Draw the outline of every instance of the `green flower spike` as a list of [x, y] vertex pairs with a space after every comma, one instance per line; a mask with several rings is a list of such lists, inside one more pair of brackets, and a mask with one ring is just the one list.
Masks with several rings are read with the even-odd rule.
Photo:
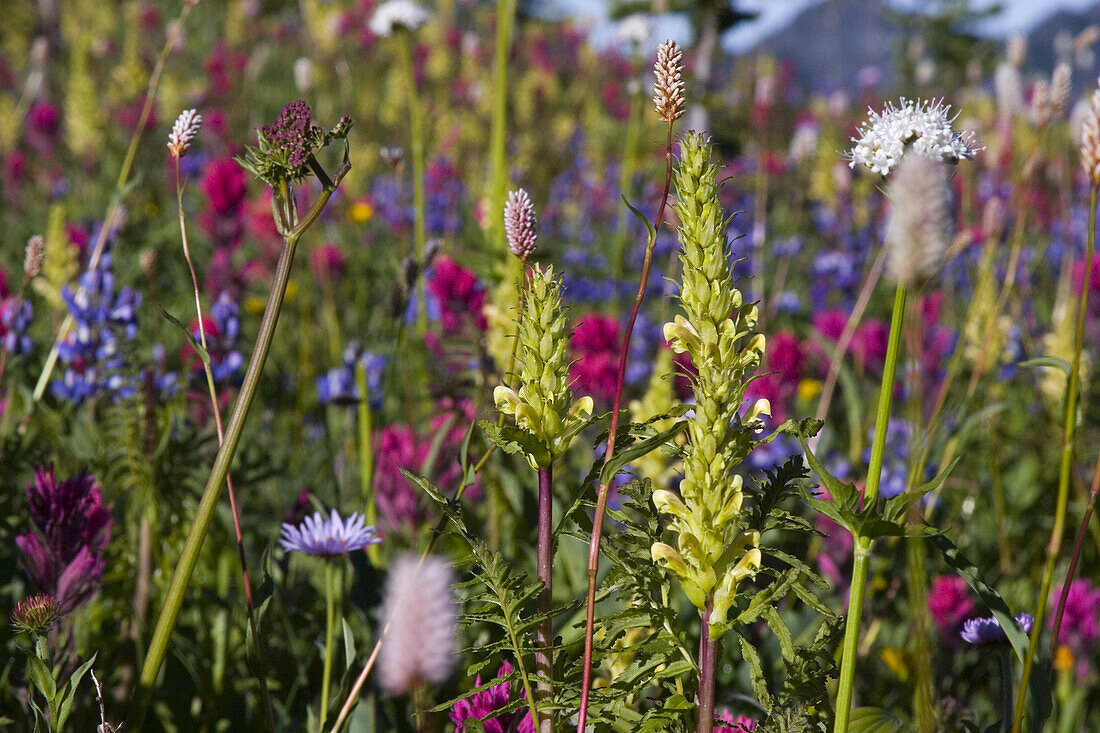
[[653, 501], [660, 512], [672, 518], [670, 529], [677, 534], [677, 548], [661, 542], [652, 545], [652, 559], [676, 575], [688, 599], [702, 611], [711, 599], [711, 637], [717, 639], [728, 629], [728, 612], [734, 602], [739, 581], [753, 576], [760, 565], [759, 532], [747, 531], [741, 522], [742, 478], [732, 473], [753, 447], [753, 435], [764, 426], [759, 416], [771, 413], [768, 400], [760, 400], [742, 412], [746, 386], [759, 365], [765, 349], [765, 336], [752, 333], [758, 318], [757, 305], [745, 302], [733, 283], [725, 219], [718, 197], [717, 166], [711, 163], [711, 147], [704, 137], [689, 132], [681, 144], [681, 159], [675, 175], [683, 280], [680, 298], [684, 313], [664, 326], [664, 334], [674, 351], [688, 354], [696, 368], [694, 417], [689, 423], [689, 440], [679, 495], [667, 490], [654, 491]]
[[518, 334], [519, 342], [517, 359], [521, 366], [518, 392], [504, 385], [498, 386], [494, 391], [494, 401], [501, 412], [514, 418], [518, 427], [533, 438], [525, 447], [526, 460], [535, 468], [546, 468], [567, 450], [574, 436], [586, 425], [593, 409], [593, 400], [587, 396], [574, 401], [569, 379], [568, 328], [561, 300], [561, 284], [555, 279], [552, 267], [542, 268], [536, 265], [531, 270]]

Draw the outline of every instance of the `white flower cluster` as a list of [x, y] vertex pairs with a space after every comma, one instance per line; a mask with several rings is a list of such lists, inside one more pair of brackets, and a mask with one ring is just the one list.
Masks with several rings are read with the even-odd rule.
[[972, 159], [975, 152], [984, 148], [976, 145], [970, 133], [958, 133], [951, 127], [955, 118], [947, 116], [951, 105], [944, 105], [942, 101], [912, 101], [902, 97], [898, 108], [891, 102], [879, 113], [869, 110], [870, 118], [859, 130], [860, 136], [851, 140], [856, 144], [847, 156], [851, 166], [862, 165], [885, 176], [899, 164], [905, 152], [909, 150], [952, 165], [962, 159]]
[[369, 23], [369, 28], [376, 36], [385, 37], [391, 36], [397, 28], [402, 28], [411, 31], [416, 30], [428, 20], [429, 14], [424, 8], [411, 0], [389, 0], [377, 7]]

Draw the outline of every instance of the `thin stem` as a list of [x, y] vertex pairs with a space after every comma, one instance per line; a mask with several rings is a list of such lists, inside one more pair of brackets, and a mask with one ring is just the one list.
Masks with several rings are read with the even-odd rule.
[[1089, 227], [1085, 258], [1084, 276], [1080, 292], [1072, 362], [1065, 403], [1063, 444], [1054, 522], [1048, 547], [1047, 557], [1034, 616], [1034, 624], [1030, 637], [1016, 700], [1012, 729], [1012, 733], [1020, 733], [1029, 683], [1039, 639], [1043, 629], [1054, 572], [1063, 538], [1077, 421], [1077, 405], [1085, 320], [1091, 283], [1091, 264], [1095, 248], [1098, 187], [1094, 185], [1090, 190]]
[[381, 636], [376, 643], [363, 669], [352, 688], [330, 732], [331, 733], [338, 733], [343, 724], [350, 713], [359, 694], [380, 652], [382, 641]]
[[1013, 702], [1013, 692], [1014, 688], [1013, 677], [1013, 653], [1011, 649], [1007, 647], [1000, 654], [1000, 661], [1002, 688], [1002, 722], [1005, 724], [1014, 717]]
[[[625, 331], [618, 369], [604, 462], [609, 462], [614, 455], [626, 369], [632, 332], [641, 304], [646, 292], [653, 253], [659, 228], [664, 217], [672, 179], [672, 122], [667, 127], [665, 148], [666, 166], [665, 181], [659, 206], [653, 225], [653, 233], [647, 242], [639, 285]], [[609, 491], [608, 484], [601, 482], [597, 492], [597, 500], [589, 549], [586, 608], [585, 644], [582, 671], [582, 681], [577, 728], [577, 733], [584, 733], [589, 699], [594, 636], [594, 622], [596, 585], [599, 563], [599, 550]]]
[[714, 726], [715, 694], [715, 679], [717, 648], [717, 640], [710, 638], [710, 615], [712, 611], [713, 599], [708, 597], [705, 609], [701, 617], [701, 630], [699, 664], [699, 687], [697, 733], [712, 733]]
[[[552, 521], [552, 464], [538, 470], [538, 524], [537, 577], [544, 585], [538, 596], [538, 613], [549, 614], [552, 609], [552, 556], [553, 552]], [[549, 648], [552, 644], [552, 619], [548, 617], [540, 621], [536, 630], [535, 653], [536, 672], [541, 676], [536, 685], [538, 702], [546, 703], [553, 699], [553, 672], [552, 653]], [[553, 724], [552, 716], [548, 713], [541, 720], [540, 733], [551, 733]]]
[[842, 650], [842, 658], [837, 698], [834, 733], [847, 733], [854, 685], [854, 675], [859, 643], [859, 637], [868, 558], [870, 553], [870, 544], [860, 538], [854, 545], [853, 577], [849, 597], [849, 604]]
[[325, 560], [326, 623], [326, 630], [322, 680], [321, 703], [319, 722], [319, 730], [324, 730], [328, 712], [335, 624], [335, 600], [334, 577], [336, 575], [335, 560]]
[[[248, 621], [253, 641], [256, 658], [256, 671], [262, 700], [265, 724], [270, 733], [274, 733], [275, 729], [272, 704], [267, 683], [266, 658], [258, 631], [251, 586], [237, 503], [231, 476], [227, 471], [226, 482], [242, 576]], [[199, 285], [190, 251], [182, 200], [182, 188], [180, 176], [180, 160], [178, 155], [175, 160], [177, 207], [183, 249], [193, 286], [200, 342], [203, 350], [209, 354]], [[204, 359], [203, 364], [220, 448], [225, 442], [222, 418], [215, 382], [208, 359]]]
[[1095, 506], [1097, 496], [1100, 491], [1100, 454], [1098, 454], [1096, 467], [1094, 473], [1084, 514], [1075, 539], [1073, 551], [1062, 588], [1053, 622], [1050, 652], [1050, 657], [1053, 658], [1057, 649], [1061, 626], [1071, 584], [1075, 575], [1077, 567], [1083, 548], [1085, 537]]
[[141, 730], [158, 676], [167, 651], [167, 647], [204, 540], [215, 512], [221, 489], [242, 436], [244, 425], [252, 404], [273, 338], [284, 298], [297, 243], [302, 234], [315, 222], [348, 168], [345, 164], [337, 172], [333, 189], [323, 190], [306, 216], [287, 232], [272, 287], [241, 388], [226, 429], [225, 441], [220, 447], [167, 592], [141, 673], [138, 689], [134, 692], [126, 725], [127, 730], [136, 731]]
[[[413, 183], [414, 223], [414, 256], [418, 266], [422, 268], [427, 264], [423, 261], [426, 242], [426, 209], [424, 184], [425, 164], [424, 135], [420, 103], [418, 96], [412, 45], [412, 33], [403, 29], [398, 31], [404, 68], [408, 103], [410, 141]], [[416, 286], [417, 309], [416, 318], [418, 336], [423, 336], [427, 330], [426, 287], [423, 278], [418, 278]]]
[[497, 0], [494, 66], [494, 93], [490, 137], [489, 207], [492, 213], [490, 235], [492, 244], [503, 251], [507, 247], [502, 215], [506, 195], [507, 179], [506, 143], [507, 111], [507, 77], [508, 61], [515, 14], [515, 0]]
[[[129, 179], [139, 143], [151, 113], [160, 79], [172, 50], [178, 39], [175, 34], [169, 33], [149, 80], [142, 109], [131, 137], [127, 151], [117, 179], [114, 192], [88, 262], [88, 270], [96, 269], [105, 251], [108, 233], [120, 211], [122, 193]], [[33, 392], [32, 407], [41, 400], [59, 356], [60, 345], [75, 323], [72, 315], [68, 314], [63, 321]], [[197, 3], [185, 2], [174, 25], [182, 34], [186, 19]]]
[[[853, 693], [856, 658], [858, 654], [860, 628], [868, 559], [871, 547], [870, 540], [856, 535], [854, 545], [854, 560], [837, 700], [834, 733], [846, 733]], [[864, 496], [865, 505], [873, 505], [877, 499], [886, 441], [901, 336], [903, 327], [907, 292], [904, 284], [898, 283], [895, 299], [872, 446], [872, 451]]]

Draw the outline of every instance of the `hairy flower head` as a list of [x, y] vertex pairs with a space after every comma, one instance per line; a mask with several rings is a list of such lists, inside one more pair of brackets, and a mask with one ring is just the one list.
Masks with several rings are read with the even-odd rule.
[[509, 192], [508, 199], [504, 206], [504, 225], [507, 239], [511, 252], [524, 261], [534, 252], [537, 238], [537, 221], [534, 206], [525, 190], [521, 189]]
[[35, 634], [43, 634], [51, 627], [60, 614], [60, 605], [50, 594], [42, 593], [18, 601], [11, 615], [13, 627], [19, 632], [27, 632]]
[[399, 556], [391, 565], [384, 595], [382, 617], [385, 636], [379, 659], [379, 674], [381, 686], [388, 692], [395, 695], [405, 694], [420, 683], [442, 682], [449, 674], [454, 663], [456, 647], [455, 631], [457, 612], [451, 589], [453, 574], [445, 560], [431, 555], [422, 561], [416, 554]]
[[173, 157], [178, 159], [186, 152], [202, 127], [203, 117], [194, 109], [189, 109], [181, 112], [174, 124], [169, 136], [168, 147]]
[[974, 154], [981, 149], [973, 140], [971, 134], [957, 132], [951, 127], [955, 117], [949, 117], [950, 107], [941, 101], [912, 101], [902, 97], [899, 106], [889, 103], [880, 113], [869, 109], [869, 118], [860, 129], [858, 138], [851, 138], [855, 145], [847, 155], [852, 168], [861, 165], [885, 176], [897, 166], [907, 150], [939, 160], [953, 165], [963, 159], [972, 159]]
[[885, 236], [888, 269], [894, 279], [909, 286], [918, 285], [933, 277], [942, 267], [946, 250], [950, 242], [951, 211], [948, 196], [948, 172], [945, 164], [923, 155], [905, 155], [888, 184], [888, 198], [890, 202], [890, 215]]
[[1090, 101], [1090, 105], [1084, 116], [1081, 133], [1081, 142], [1080, 151], [1083, 165], [1088, 175], [1092, 187], [1100, 187], [1100, 88], [1093, 91]]
[[684, 83], [682, 77], [682, 52], [676, 41], [668, 40], [658, 46], [654, 70], [655, 81], [653, 101], [657, 112], [662, 120], [670, 124], [683, 114], [684, 101]]
[[389, 37], [398, 29], [404, 29], [410, 31], [416, 30], [428, 20], [429, 14], [423, 7], [411, 0], [388, 0], [377, 7], [369, 23], [370, 31], [379, 37]]

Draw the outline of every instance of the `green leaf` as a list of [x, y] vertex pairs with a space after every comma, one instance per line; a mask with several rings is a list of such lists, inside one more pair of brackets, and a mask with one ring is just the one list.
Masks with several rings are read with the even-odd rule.
[[687, 424], [686, 420], [680, 420], [669, 428], [654, 435], [636, 442], [632, 445], [616, 453], [609, 462], [604, 465], [600, 473], [600, 482], [605, 486], [609, 485], [622, 468], [634, 460], [647, 454], [669, 441], [673, 436], [682, 431]]
[[779, 427], [777, 432], [784, 432], [796, 435], [803, 447], [807, 461], [812, 469], [822, 481], [835, 503], [846, 511], [855, 511], [858, 507], [860, 493], [854, 484], [842, 482], [827, 471], [810, 448], [807, 442], [807, 438], [817, 434], [823, 424], [819, 420], [806, 420], [800, 421], [788, 420]]
[[83, 677], [91, 667], [95, 660], [98, 653], [97, 651], [93, 656], [74, 671], [67, 684], [58, 708], [57, 717], [56, 730], [61, 731], [71, 712], [72, 707], [76, 692]]
[[355, 660], [356, 654], [354, 635], [346, 619], [341, 618], [342, 625], [345, 657], [345, 671], [351, 669]]
[[853, 710], [849, 720], [848, 733], [893, 733], [901, 728], [901, 723], [886, 711], [880, 708], [866, 707], [860, 707]]
[[52, 702], [57, 693], [56, 683], [48, 666], [40, 659], [36, 656], [28, 655], [27, 660], [27, 676], [52, 706]]
[[[994, 615], [1004, 631], [1017, 656], [1022, 662], [1026, 657], [1030, 639], [1017, 624], [1003, 598], [983, 578], [979, 569], [961, 553], [957, 546], [945, 535], [938, 534], [929, 537], [929, 543], [939, 551], [947, 564], [967, 582], [969, 586]], [[1032, 730], [1040, 730], [1052, 711], [1052, 699], [1050, 685], [1050, 673], [1048, 661], [1041, 657], [1037, 648], [1035, 662], [1029, 685], [1033, 700], [1032, 717]]]
[[178, 327], [184, 335], [186, 339], [199, 356], [208, 369], [210, 366], [210, 357], [208, 352], [197, 340], [190, 329], [174, 316], [162, 305], [158, 302], [157, 307], [161, 312], [162, 316]]
[[532, 457], [540, 465], [548, 465], [550, 461], [550, 452], [548, 447], [531, 433], [511, 425], [500, 426], [487, 420], [479, 420], [477, 424], [487, 438], [505, 452], [511, 454], [519, 454]]
[[644, 214], [638, 209], [633, 206], [627, 199], [625, 195], [621, 196], [624, 205], [644, 224], [647, 234], [647, 244], [652, 244], [656, 239], [656, 231], [654, 226]]

